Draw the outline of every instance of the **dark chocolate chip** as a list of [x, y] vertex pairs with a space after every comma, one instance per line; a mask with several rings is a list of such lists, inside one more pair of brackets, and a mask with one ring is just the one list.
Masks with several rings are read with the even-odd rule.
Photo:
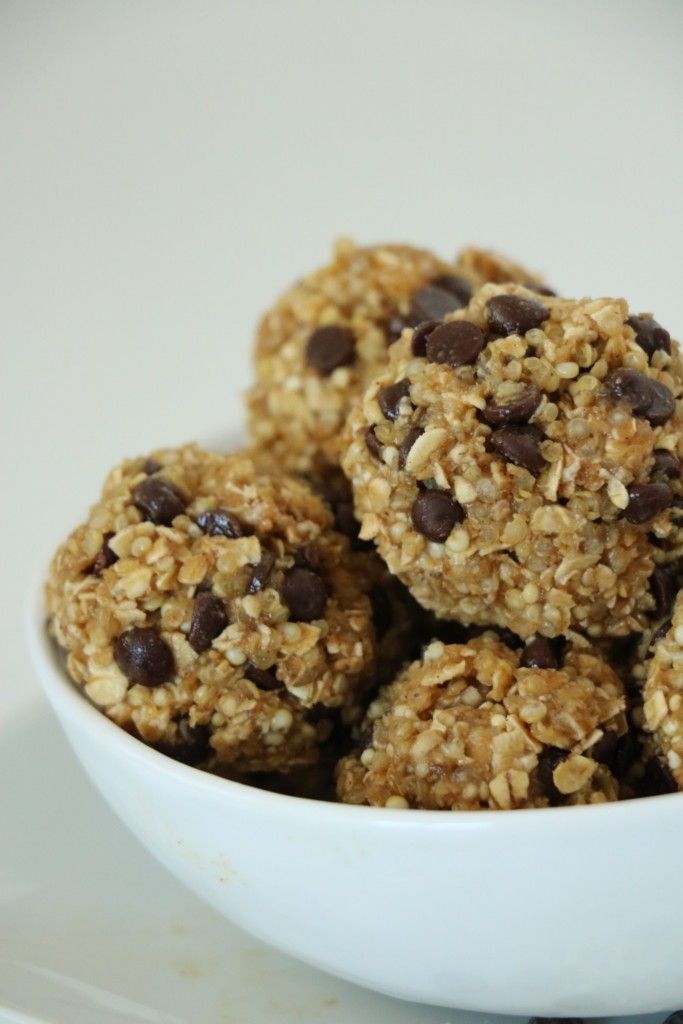
[[442, 274], [432, 279], [430, 283], [433, 286], [448, 292], [457, 298], [460, 302], [462, 308], [468, 304], [473, 294], [471, 285], [461, 276], [450, 274]]
[[283, 685], [277, 678], [273, 669], [260, 669], [251, 662], [247, 664], [244, 670], [245, 677], [255, 684], [260, 690], [267, 691], [282, 689]]
[[393, 621], [393, 616], [392, 605], [385, 588], [377, 584], [370, 592], [369, 596], [371, 604], [374, 625], [377, 639], [381, 640], [391, 626]]
[[405, 319], [397, 315], [393, 315], [388, 321], [385, 328], [387, 336], [387, 341], [388, 345], [392, 345], [400, 338], [403, 331], [408, 325]]
[[474, 324], [467, 321], [452, 321], [435, 328], [429, 335], [426, 342], [426, 355], [428, 360], [433, 363], [444, 364], [454, 368], [464, 365], [469, 365], [475, 362], [485, 346], [486, 342], [483, 332]]
[[545, 637], [537, 637], [527, 642], [521, 656], [520, 664], [522, 667], [538, 669], [558, 669], [560, 665], [555, 647], [551, 641]]
[[654, 462], [652, 472], [652, 476], [657, 475], [672, 478], [680, 476], [683, 472], [683, 467], [677, 456], [671, 451], [664, 449], [656, 449], [653, 453], [653, 458]]
[[170, 680], [174, 672], [174, 658], [171, 649], [155, 627], [134, 627], [119, 635], [114, 645], [114, 658], [118, 666], [130, 683], [151, 687], [160, 685]]
[[489, 300], [486, 305], [488, 325], [493, 334], [500, 336], [506, 336], [514, 334], [522, 335], [533, 329], [538, 327], [550, 317], [549, 309], [535, 300], [514, 295], [498, 295]]
[[619, 743], [619, 738], [616, 732], [612, 731], [607, 731], [603, 735], [593, 746], [589, 753], [593, 760], [599, 763], [611, 768], [615, 761], [617, 754]]
[[405, 469], [405, 463], [410, 451], [417, 440], [424, 432], [421, 427], [410, 427], [406, 434], [398, 449], [398, 465], [401, 470]]
[[314, 369], [322, 376], [328, 376], [338, 367], [350, 365], [354, 362], [356, 354], [356, 337], [350, 329], [336, 325], [327, 325], [317, 329], [311, 334], [306, 347], [306, 360], [309, 366]]
[[157, 472], [162, 468], [161, 464], [155, 460], [151, 459], [147, 459], [143, 465], [143, 471], [148, 475], [152, 475]]
[[462, 506], [448, 494], [443, 491], [433, 490], [426, 490], [419, 494], [413, 503], [411, 510], [411, 517], [414, 528], [421, 534], [430, 540], [439, 543], [445, 542], [454, 527], [465, 519], [465, 512]]
[[175, 743], [161, 743], [157, 745], [156, 749], [178, 761], [187, 765], [194, 766], [206, 760], [210, 753], [210, 742], [211, 729], [206, 725], [191, 726], [188, 716], [183, 716], [177, 722], [177, 737]]
[[376, 460], [381, 460], [382, 446], [376, 435], [374, 426], [370, 426], [366, 429], [364, 437], [367, 448]]
[[490, 449], [500, 455], [506, 460], [526, 469], [534, 475], [538, 475], [547, 465], [540, 450], [540, 444], [544, 436], [538, 428], [531, 426], [507, 426], [494, 431], [489, 440]]
[[535, 1017], [530, 1019], [529, 1024], [584, 1024], [584, 1020], [580, 1018], [547, 1018]]
[[405, 378], [392, 385], [388, 386], [381, 391], [378, 396], [378, 403], [383, 414], [386, 419], [392, 421], [396, 420], [400, 411], [400, 406], [403, 399], [409, 396], [410, 386], [410, 381]]
[[196, 523], [206, 535], [213, 536], [221, 536], [231, 539], [241, 538], [251, 531], [247, 530], [234, 514], [224, 509], [216, 509], [201, 513], [197, 518]]
[[509, 400], [503, 404], [489, 403], [483, 411], [482, 416], [485, 422], [491, 426], [517, 425], [526, 424], [537, 408], [541, 400], [541, 392], [536, 386], [532, 385], [527, 387], [515, 398]]
[[669, 332], [660, 326], [657, 321], [650, 317], [630, 316], [626, 322], [634, 331], [636, 342], [647, 354], [650, 359], [656, 350], [661, 350], [671, 353], [671, 340]]
[[427, 285], [414, 294], [411, 300], [410, 311], [411, 315], [418, 323], [425, 320], [442, 320], [447, 314], [462, 308], [466, 304], [451, 291], [444, 288], [431, 285]]
[[524, 285], [527, 289], [535, 292], [538, 294], [550, 297], [554, 297], [558, 294], [555, 290], [545, 285], [533, 282], [526, 282]]
[[103, 535], [103, 543], [89, 571], [93, 574], [99, 576], [105, 569], [113, 564], [118, 560], [118, 556], [110, 548], [108, 542], [115, 534], [112, 532], [108, 532]]
[[294, 563], [297, 567], [309, 569], [318, 574], [322, 574], [324, 570], [324, 563], [319, 549], [314, 543], [309, 543], [295, 552], [294, 557]]
[[358, 539], [359, 523], [355, 517], [353, 503], [349, 501], [343, 501], [334, 503], [333, 510], [335, 526], [336, 530], [346, 536], [350, 541], [354, 542]]
[[132, 499], [134, 504], [143, 514], [145, 518], [157, 525], [170, 525], [175, 518], [184, 513], [187, 503], [185, 496], [176, 485], [161, 477], [149, 477], [136, 485], [132, 493]]
[[327, 588], [324, 582], [318, 574], [308, 569], [295, 567], [287, 571], [284, 578], [281, 592], [283, 601], [289, 609], [291, 619], [295, 621], [308, 622], [323, 618], [328, 597]]
[[649, 587], [655, 602], [655, 614], [657, 618], [661, 618], [669, 614], [673, 605], [677, 590], [676, 584], [672, 575], [661, 567], [656, 567], [651, 576], [649, 582]]
[[263, 550], [259, 563], [253, 567], [247, 590], [252, 594], [262, 591], [266, 586], [276, 560], [274, 554], [267, 550]]
[[549, 803], [553, 806], [563, 802], [565, 798], [556, 787], [553, 778], [553, 773], [556, 767], [569, 756], [568, 751], [555, 747], [550, 746], [541, 751], [538, 757], [538, 763], [535, 772], [535, 779], [542, 794], [548, 799]]
[[626, 520], [633, 524], [640, 525], [652, 519], [671, 505], [673, 500], [673, 495], [669, 486], [664, 482], [633, 483], [628, 489], [629, 502], [623, 514]]
[[651, 385], [653, 392], [653, 397], [649, 407], [645, 414], [646, 417], [652, 426], [658, 426], [667, 422], [673, 414], [675, 410], [675, 399], [672, 393], [665, 385], [658, 381], [651, 381]]
[[605, 380], [605, 386], [610, 396], [615, 400], [623, 400], [629, 405], [634, 413], [638, 415], [646, 415], [654, 398], [651, 379], [644, 374], [628, 367], [620, 367], [609, 374]]
[[437, 320], [428, 320], [419, 324], [415, 327], [412, 339], [412, 352], [415, 357], [424, 357], [426, 354], [426, 344], [427, 340], [433, 331], [441, 325], [441, 321]]
[[210, 647], [214, 639], [223, 632], [228, 623], [228, 619], [223, 602], [208, 591], [199, 591], [195, 598], [190, 629], [188, 635], [188, 642], [196, 653], [202, 653]]
[[665, 637], [671, 628], [672, 624], [672, 619], [667, 619], [658, 627], [652, 635], [649, 644], [650, 650], [657, 642]]
[[644, 767], [644, 774], [639, 788], [642, 795], [647, 796], [654, 796], [678, 792], [678, 787], [675, 779], [667, 764], [655, 756], [649, 759]]

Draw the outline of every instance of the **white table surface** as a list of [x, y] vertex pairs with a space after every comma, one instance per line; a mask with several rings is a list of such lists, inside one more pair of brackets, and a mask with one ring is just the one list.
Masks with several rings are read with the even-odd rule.
[[155, 865], [113, 818], [83, 777], [42, 701], [27, 665], [20, 621], [30, 580], [58, 538], [82, 515], [110, 464], [161, 443], [240, 437], [240, 393], [248, 382], [250, 337], [257, 314], [285, 284], [325, 259], [332, 237], [347, 233], [362, 241], [411, 240], [448, 254], [469, 241], [497, 247], [547, 274], [565, 294], [624, 294], [680, 337], [683, 331], [680, 249], [683, 243], [682, 4], [673, 0], [614, 0], [592, 3], [315, 0], [227, 2], [5, 1], [0, 7], [0, 397], [2, 586], [0, 702], [0, 1018], [74, 1024], [137, 1022], [382, 1024], [460, 1024], [473, 1016], [398, 1004], [334, 981], [267, 950], [215, 916]]

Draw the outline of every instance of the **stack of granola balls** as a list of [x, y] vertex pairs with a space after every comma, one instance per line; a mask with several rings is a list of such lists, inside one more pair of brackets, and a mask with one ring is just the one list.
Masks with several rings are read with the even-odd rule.
[[54, 556], [47, 587], [48, 623], [73, 679], [112, 720], [171, 757], [233, 778], [295, 794], [396, 808], [503, 809], [592, 803], [683, 790], [683, 364], [677, 342], [648, 314], [633, 314], [623, 299], [561, 299], [524, 268], [491, 253], [468, 248], [450, 262], [405, 244], [362, 248], [342, 241], [329, 264], [295, 284], [262, 318], [255, 345], [256, 380], [247, 396], [250, 448], [231, 454], [209, 453], [192, 444], [124, 462], [109, 474], [99, 501]]

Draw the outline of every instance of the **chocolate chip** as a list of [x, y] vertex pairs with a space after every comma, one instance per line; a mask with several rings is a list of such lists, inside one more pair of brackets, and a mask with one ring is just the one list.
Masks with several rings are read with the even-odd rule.
[[466, 304], [450, 290], [432, 285], [427, 285], [414, 294], [411, 300], [410, 311], [412, 317], [418, 322], [431, 319], [442, 320], [447, 314], [462, 308]]
[[451, 274], [441, 274], [431, 280], [431, 285], [448, 292], [457, 298], [461, 304], [461, 308], [468, 304], [473, 294], [471, 284], [460, 276]]
[[171, 649], [155, 627], [134, 627], [119, 635], [114, 645], [114, 658], [118, 666], [130, 683], [151, 687], [160, 685], [170, 680], [174, 672], [174, 658]]
[[652, 380], [644, 374], [630, 368], [622, 367], [611, 372], [605, 380], [606, 390], [614, 400], [623, 400], [630, 406], [634, 414], [645, 416], [654, 427], [666, 422], [675, 410], [675, 399], [670, 390], [660, 382]]
[[267, 670], [259, 668], [251, 662], [247, 664], [244, 670], [245, 677], [255, 684], [260, 690], [267, 691], [272, 691], [282, 689], [283, 685], [276, 677], [274, 670]]
[[259, 563], [253, 567], [247, 590], [251, 594], [262, 591], [266, 585], [276, 561], [274, 554], [267, 550], [263, 550]]
[[537, 408], [541, 400], [541, 392], [536, 386], [532, 385], [524, 389], [516, 398], [509, 400], [503, 404], [489, 403], [482, 412], [482, 419], [491, 426], [502, 426], [510, 424], [519, 425], [527, 423]]
[[105, 569], [113, 564], [118, 560], [118, 556], [110, 548], [108, 542], [115, 534], [112, 532], [108, 532], [103, 535], [103, 543], [90, 568], [90, 573], [99, 576]]
[[677, 456], [672, 452], [665, 449], [656, 449], [653, 453], [653, 457], [654, 463], [652, 471], [652, 475], [658, 475], [673, 478], [678, 477], [683, 471], [683, 467]]
[[355, 542], [358, 538], [359, 524], [354, 515], [354, 508], [352, 502], [342, 501], [334, 504], [333, 510], [335, 526], [336, 530], [346, 536], [350, 541]]
[[647, 354], [650, 359], [656, 350], [661, 350], [671, 353], [671, 340], [669, 332], [660, 326], [657, 321], [650, 317], [630, 316], [626, 322], [634, 331], [636, 342]]
[[143, 514], [145, 518], [157, 525], [170, 525], [175, 518], [184, 513], [187, 503], [186, 499], [183, 493], [176, 485], [161, 477], [149, 477], [136, 485], [132, 493], [132, 499], [134, 504]]
[[635, 414], [645, 415], [653, 400], [653, 394], [650, 378], [644, 374], [631, 368], [621, 367], [611, 372], [605, 380], [605, 387], [610, 396], [615, 400], [623, 400], [629, 405]]
[[406, 460], [414, 444], [417, 440], [424, 432], [421, 427], [410, 427], [406, 434], [398, 449], [398, 465], [401, 470], [405, 469]]
[[195, 598], [190, 629], [188, 635], [188, 642], [197, 654], [208, 650], [214, 639], [223, 632], [228, 623], [227, 615], [222, 601], [207, 591], [202, 591], [197, 593]]
[[534, 475], [538, 475], [547, 465], [540, 451], [540, 444], [544, 436], [538, 428], [531, 426], [507, 426], [494, 431], [489, 440], [489, 446], [491, 450], [500, 455], [506, 460], [526, 469]]
[[640, 525], [652, 519], [671, 505], [673, 500], [673, 495], [669, 486], [663, 482], [633, 483], [628, 489], [629, 502], [623, 514], [625, 519], [632, 524]]
[[555, 290], [545, 285], [533, 282], [525, 282], [524, 285], [527, 289], [535, 292], [538, 294], [550, 297], [554, 297], [558, 294]]
[[462, 506], [448, 494], [442, 491], [434, 490], [428, 490], [419, 494], [413, 503], [411, 510], [411, 517], [413, 526], [418, 532], [432, 541], [439, 543], [445, 542], [454, 527], [465, 519], [465, 512]]
[[324, 563], [319, 549], [315, 544], [309, 543], [295, 552], [294, 557], [294, 563], [297, 567], [309, 569], [320, 575], [324, 570]]
[[569, 756], [567, 751], [559, 748], [550, 746], [545, 748], [538, 756], [538, 762], [535, 772], [535, 779], [540, 791], [548, 800], [551, 806], [559, 804], [565, 799], [555, 785], [553, 777], [553, 773], [556, 767]]
[[653, 392], [653, 397], [649, 407], [645, 414], [646, 417], [652, 426], [664, 425], [673, 414], [675, 410], [675, 400], [673, 394], [665, 385], [658, 381], [651, 381], [651, 385]]
[[148, 475], [152, 475], [160, 470], [162, 467], [160, 463], [152, 459], [147, 459], [143, 465], [143, 471]]
[[493, 333], [498, 336], [506, 336], [514, 334], [522, 335], [531, 330], [538, 327], [549, 318], [550, 314], [548, 309], [542, 304], [530, 299], [514, 295], [499, 295], [490, 299], [486, 305], [488, 326]]
[[196, 522], [205, 534], [212, 536], [221, 536], [231, 539], [241, 538], [251, 531], [244, 527], [237, 517], [229, 511], [220, 508], [215, 510], [205, 511], [198, 516]]
[[521, 667], [540, 669], [558, 669], [560, 664], [554, 644], [547, 637], [537, 637], [526, 643], [522, 653], [520, 663]]
[[388, 321], [385, 328], [387, 336], [387, 341], [388, 345], [392, 345], [400, 338], [403, 331], [408, 325], [405, 319], [397, 315], [393, 315]]
[[205, 725], [199, 725], [191, 726], [188, 716], [183, 716], [177, 722], [177, 737], [175, 743], [161, 743], [156, 746], [157, 750], [184, 764], [195, 766], [208, 758], [210, 751], [210, 742], [211, 729]]
[[655, 602], [655, 614], [657, 618], [661, 618], [669, 614], [674, 602], [677, 592], [677, 588], [674, 579], [671, 574], [661, 567], [656, 567], [651, 576], [649, 582], [649, 587]]
[[428, 320], [422, 322], [415, 327], [412, 339], [412, 352], [415, 357], [424, 357], [426, 354], [426, 342], [433, 331], [441, 325], [441, 320]]
[[678, 792], [678, 786], [669, 766], [657, 757], [651, 757], [645, 765], [643, 777], [639, 788], [642, 795], [647, 796], [663, 795]]
[[374, 426], [370, 426], [366, 429], [364, 437], [367, 448], [374, 458], [381, 461], [382, 450], [382, 446], [376, 435]]
[[648, 646], [650, 650], [657, 642], [665, 637], [671, 628], [672, 624], [672, 619], [667, 619], [656, 629], [651, 638]]
[[580, 1018], [547, 1018], [535, 1017], [530, 1019], [529, 1024], [584, 1024], [584, 1020]]
[[372, 609], [372, 613], [377, 639], [381, 640], [392, 624], [393, 618], [392, 605], [385, 588], [379, 585], [372, 588], [369, 595]]
[[590, 755], [593, 760], [608, 767], [613, 765], [617, 754], [619, 742], [619, 738], [616, 732], [612, 731], [607, 731], [603, 735], [593, 746], [590, 751]]
[[433, 363], [444, 364], [454, 368], [464, 365], [469, 365], [475, 363], [486, 343], [483, 333], [476, 325], [466, 321], [451, 321], [436, 328], [429, 335], [426, 342], [426, 355], [428, 360]]
[[295, 567], [287, 571], [284, 578], [281, 592], [283, 600], [289, 609], [291, 619], [295, 621], [308, 622], [323, 618], [328, 597], [326, 585], [318, 574], [308, 569]]
[[400, 411], [400, 406], [403, 399], [409, 396], [410, 381], [405, 378], [392, 385], [388, 386], [381, 391], [378, 396], [378, 403], [383, 414], [386, 419], [392, 421], [396, 420]]
[[328, 376], [338, 367], [349, 365], [354, 362], [356, 353], [356, 337], [350, 329], [336, 325], [327, 325], [317, 329], [311, 334], [306, 347], [306, 360], [309, 366], [316, 370], [322, 376]]

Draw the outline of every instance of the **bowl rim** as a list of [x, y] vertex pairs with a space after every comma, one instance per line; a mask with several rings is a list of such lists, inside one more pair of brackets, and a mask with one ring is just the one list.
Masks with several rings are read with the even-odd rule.
[[44, 583], [46, 576], [44, 570], [30, 588], [25, 616], [25, 636], [31, 665], [51, 706], [60, 720], [63, 713], [104, 744], [119, 747], [143, 766], [183, 785], [192, 785], [216, 796], [262, 806], [264, 813], [293, 814], [315, 813], [316, 818], [380, 827], [420, 828], [427, 826], [441, 830], [468, 830], [474, 828], [516, 829], [531, 817], [537, 827], [546, 824], [555, 829], [561, 819], [575, 827], [581, 822], [596, 825], [603, 822], [611, 827], [624, 816], [638, 820], [638, 815], [660, 813], [666, 809], [683, 812], [683, 792], [596, 804], [541, 808], [523, 808], [508, 812], [464, 811], [447, 812], [429, 809], [401, 809], [348, 804], [274, 792], [229, 779], [180, 762], [148, 745], [118, 725], [92, 703], [58, 663], [56, 643], [49, 637], [44, 600]]

